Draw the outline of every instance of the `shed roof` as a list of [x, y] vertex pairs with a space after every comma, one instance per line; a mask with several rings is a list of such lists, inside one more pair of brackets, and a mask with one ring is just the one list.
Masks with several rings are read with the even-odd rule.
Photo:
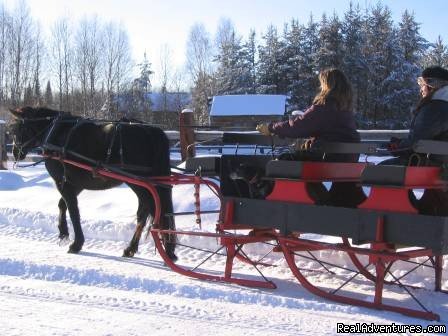
[[241, 116], [284, 115], [286, 107], [286, 101], [288, 97], [285, 95], [225, 95], [223, 96], [214, 96], [213, 99], [210, 112], [210, 116]]

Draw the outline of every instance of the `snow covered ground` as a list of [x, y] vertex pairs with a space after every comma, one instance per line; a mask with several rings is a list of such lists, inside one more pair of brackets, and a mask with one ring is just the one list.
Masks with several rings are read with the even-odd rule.
[[[336, 323], [418, 324], [427, 325], [432, 323], [388, 312], [378, 311], [334, 303], [310, 294], [299, 285], [281, 259], [273, 260], [276, 266], [262, 271], [279, 286], [274, 290], [248, 288], [235, 285], [195, 280], [170, 271], [154, 251], [154, 245], [150, 239], [141, 242], [139, 251], [134, 258], [121, 258], [122, 252], [133, 233], [137, 197], [125, 186], [106, 191], [84, 191], [78, 199], [86, 242], [81, 253], [76, 255], [66, 253], [68, 246], [58, 246], [57, 220], [59, 196], [44, 167], [40, 166], [0, 172], [0, 335], [251, 335], [336, 335]], [[431, 308], [441, 314], [441, 324], [448, 324], [448, 297], [443, 294], [419, 289], [419, 297]], [[187, 185], [174, 188], [175, 211], [192, 211], [193, 189]], [[197, 252], [188, 252], [179, 247], [177, 253], [182, 263], [194, 265], [200, 257]], [[203, 189], [202, 209], [215, 209], [219, 204], [212, 194]], [[194, 219], [190, 217], [178, 217], [176, 222], [179, 227], [194, 227]], [[212, 227], [217, 217], [210, 215], [204, 219], [203, 225]], [[426, 281], [431, 276], [429, 272], [415, 276], [417, 283]], [[247, 266], [242, 265], [236, 271], [244, 273]], [[327, 278], [317, 276], [317, 281], [332, 281]]]

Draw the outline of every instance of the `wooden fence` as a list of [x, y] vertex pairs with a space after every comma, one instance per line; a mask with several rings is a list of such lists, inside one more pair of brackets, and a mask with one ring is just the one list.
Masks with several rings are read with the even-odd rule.
[[[183, 110], [186, 112], [180, 114], [179, 125], [179, 131], [165, 131], [171, 143], [171, 147], [181, 152], [181, 159], [185, 160], [186, 157], [195, 155], [195, 145], [218, 146], [222, 143], [222, 138], [224, 131], [209, 130], [197, 129], [191, 124], [193, 120], [190, 111]], [[392, 137], [404, 138], [408, 135], [408, 130], [359, 130], [363, 142], [364, 141], [374, 141], [383, 142], [387, 141]], [[5, 138], [6, 126], [5, 122], [0, 119], [0, 169], [5, 169], [5, 162], [7, 158]], [[242, 133], [249, 133], [258, 134], [257, 130]]]

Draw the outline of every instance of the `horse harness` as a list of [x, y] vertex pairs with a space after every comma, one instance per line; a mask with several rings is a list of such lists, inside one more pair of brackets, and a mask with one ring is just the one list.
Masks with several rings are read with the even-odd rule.
[[[88, 123], [96, 123], [97, 121], [89, 119], [85, 119], [80, 117], [74, 117], [67, 119], [65, 118], [72, 115], [66, 113], [59, 113], [58, 115], [38, 118], [16, 118], [24, 125], [30, 122], [47, 121], [51, 121], [48, 126], [38, 132], [31, 138], [25, 142], [20, 144], [14, 139], [15, 144], [19, 147], [19, 151], [22, 153], [24, 147], [34, 142], [46, 133], [41, 145], [44, 154], [47, 158], [58, 159], [64, 167], [64, 175], [63, 182], [66, 182], [66, 164], [64, 161], [68, 154], [82, 160], [94, 165], [96, 169], [105, 168], [125, 174], [135, 178], [134, 174], [126, 172], [125, 170], [130, 170], [134, 172], [147, 173], [151, 172], [153, 168], [127, 163], [125, 163], [123, 145], [122, 124], [132, 125], [139, 125], [134, 123], [119, 121], [104, 121], [104, 123], [113, 124], [113, 128], [111, 137], [107, 146], [106, 157], [104, 161], [95, 160], [82, 154], [69, 149], [70, 140], [72, 139], [77, 129]], [[58, 128], [62, 123], [73, 123], [67, 134], [62, 146], [54, 144], [53, 139]], [[118, 142], [118, 146], [119, 164], [110, 163], [113, 152], [113, 146]]]

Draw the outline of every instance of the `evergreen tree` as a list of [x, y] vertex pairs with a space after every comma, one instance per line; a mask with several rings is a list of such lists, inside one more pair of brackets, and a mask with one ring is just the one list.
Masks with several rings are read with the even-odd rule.
[[343, 56], [343, 48], [341, 32], [341, 24], [335, 12], [330, 20], [327, 19], [325, 14], [323, 15], [319, 31], [319, 47], [317, 55], [319, 68], [323, 69], [331, 67], [341, 68]]
[[241, 93], [254, 94], [256, 91], [256, 54], [255, 31], [251, 29], [247, 42], [243, 44], [240, 53], [241, 81], [242, 87], [240, 91]]
[[196, 121], [200, 124], [207, 124], [209, 121], [209, 110], [208, 112], [209, 104], [209, 99], [214, 95], [215, 89], [215, 80], [213, 76], [203, 72], [199, 73], [193, 87], [192, 92], [192, 102], [195, 107], [195, 117]]
[[33, 90], [30, 84], [26, 87], [24, 94], [24, 97], [23, 101], [24, 105], [28, 106], [32, 106], [34, 102], [33, 99]]
[[426, 40], [420, 35], [420, 24], [416, 22], [415, 15], [407, 10], [405, 10], [402, 15], [401, 21], [399, 23], [398, 28], [399, 26], [398, 34], [401, 51], [406, 62], [417, 64], [420, 60], [421, 56], [421, 51], [427, 48], [428, 44]]
[[130, 93], [127, 97], [131, 99], [125, 104], [130, 107], [128, 113], [125, 117], [131, 118], [135, 118], [150, 122], [150, 124], [153, 120], [153, 116], [151, 112], [151, 102], [149, 96], [151, 92], [151, 83], [150, 76], [154, 73], [151, 69], [151, 64], [149, 61], [145, 51], [144, 56], [142, 63], [138, 64], [140, 76], [134, 79]]
[[319, 69], [317, 56], [319, 48], [319, 24], [315, 22], [312, 15], [310, 15], [309, 21], [303, 29], [303, 37], [300, 46], [300, 50], [298, 62], [299, 64], [300, 78], [299, 82], [295, 84], [295, 96], [298, 103], [297, 108], [302, 109], [302, 110], [309, 106], [310, 106], [317, 91], [318, 85], [317, 72], [318, 74]]
[[414, 15], [405, 10], [402, 16], [402, 19], [398, 26], [397, 37], [397, 43], [393, 44], [399, 47], [395, 51], [393, 68], [389, 75], [384, 81], [384, 87], [387, 91], [384, 96], [383, 99], [386, 110], [386, 119], [398, 120], [396, 127], [405, 127], [404, 123], [409, 117], [409, 113], [418, 98], [418, 87], [416, 83], [416, 78], [420, 72], [419, 64], [421, 57], [421, 50], [425, 47], [426, 42], [421, 36], [419, 32], [419, 25], [415, 20]]
[[264, 36], [263, 35], [264, 44], [258, 47], [259, 53], [259, 61], [257, 65], [258, 80], [257, 87], [257, 93], [264, 94], [284, 94], [286, 91], [285, 78], [283, 78], [283, 73], [281, 68], [282, 60], [281, 49], [282, 51], [282, 43], [278, 36], [277, 29], [271, 25]]
[[448, 66], [448, 49], [443, 43], [442, 39], [439, 34], [437, 41], [433, 44], [431, 46], [425, 55], [423, 59], [423, 67], [426, 67], [436, 65], [441, 66], [447, 68]]
[[245, 84], [243, 79], [241, 55], [242, 51], [241, 42], [241, 38], [237, 37], [233, 26], [228, 36], [220, 41], [217, 47], [218, 49], [218, 54], [215, 58], [215, 62], [218, 64], [216, 73], [215, 73], [217, 93], [222, 95], [229, 94], [236, 94], [241, 92], [244, 88]]
[[34, 85], [34, 91], [33, 93], [34, 103], [36, 106], [40, 106], [43, 104], [41, 90], [40, 86], [40, 82], [37, 76]]
[[379, 120], [385, 119], [384, 110], [384, 105], [383, 97], [387, 92], [387, 88], [384, 87], [384, 82], [392, 70], [392, 67], [395, 63], [393, 57], [395, 44], [397, 41], [394, 36], [395, 32], [393, 26], [390, 10], [379, 3], [369, 12], [366, 20], [365, 28], [366, 38], [365, 51], [368, 74], [368, 84], [366, 94], [366, 104], [369, 108], [368, 115], [369, 119], [373, 122], [373, 126], [376, 127]]
[[47, 82], [44, 99], [44, 104], [48, 107], [52, 107], [53, 105], [53, 96], [51, 86], [51, 84], [49, 80]]
[[286, 62], [283, 66], [287, 76], [287, 80], [288, 84], [287, 89], [287, 93], [289, 97], [288, 103], [291, 110], [305, 108], [302, 95], [303, 75], [303, 50], [304, 28], [298, 21], [293, 19], [290, 23], [290, 29], [285, 29], [284, 36], [285, 45], [283, 51], [286, 61]]
[[365, 121], [367, 116], [363, 113], [366, 111], [364, 98], [367, 92], [367, 64], [363, 50], [365, 46], [365, 41], [366, 37], [363, 28], [365, 23], [358, 4], [355, 8], [351, 2], [350, 5], [349, 10], [345, 13], [341, 28], [343, 43], [343, 48], [344, 52], [342, 69], [352, 84], [353, 94], [353, 109], [358, 112], [357, 116]]
[[150, 76], [154, 73], [151, 69], [151, 64], [149, 61], [145, 51], [144, 56], [142, 63], [138, 64], [140, 75], [139, 77], [134, 80], [134, 85], [136, 85], [140, 91], [147, 93], [151, 93], [151, 83]]

